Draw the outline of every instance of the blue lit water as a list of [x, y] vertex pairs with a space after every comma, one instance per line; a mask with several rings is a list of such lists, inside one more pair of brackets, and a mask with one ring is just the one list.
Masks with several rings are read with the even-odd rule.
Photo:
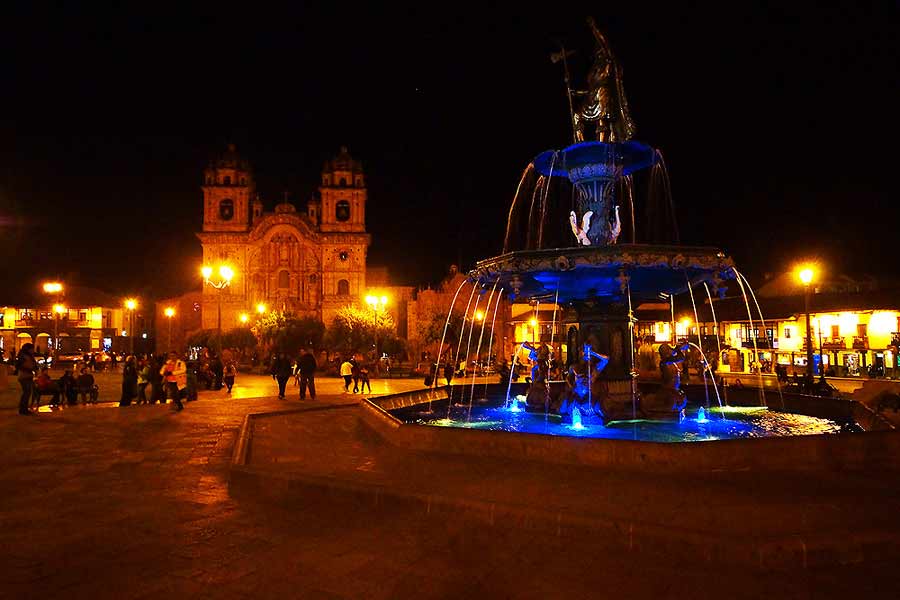
[[698, 410], [688, 410], [684, 419], [660, 421], [643, 419], [613, 422], [604, 426], [596, 416], [584, 413], [580, 415], [580, 429], [556, 417], [522, 411], [513, 412], [509, 408], [474, 406], [470, 416], [468, 406], [453, 406], [449, 418], [438, 418], [447, 414], [427, 415], [408, 412], [402, 416], [404, 421], [426, 425], [474, 429], [495, 430], [579, 437], [664, 442], [688, 442], [730, 439], [825, 434], [841, 432], [840, 424], [821, 418], [772, 411], [756, 407], [715, 407], [704, 411], [705, 420], [698, 418]]

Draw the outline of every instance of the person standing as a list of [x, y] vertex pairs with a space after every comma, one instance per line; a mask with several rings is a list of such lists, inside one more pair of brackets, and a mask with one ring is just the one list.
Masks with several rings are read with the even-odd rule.
[[445, 365], [443, 374], [447, 385], [449, 387], [454, 376], [454, 370], [453, 363], [449, 362]]
[[316, 361], [312, 352], [304, 348], [301, 348], [297, 367], [300, 379], [300, 387], [299, 394], [300, 400], [305, 400], [306, 391], [308, 386], [311, 401], [316, 399], [316, 394], [314, 376], [317, 365]]
[[292, 370], [291, 362], [285, 353], [281, 352], [274, 358], [271, 369], [271, 373], [273, 377], [277, 382], [279, 390], [278, 399], [285, 400], [285, 389], [287, 382], [291, 376]]
[[110, 354], [110, 364], [111, 370], [116, 371], [118, 366], [118, 356], [115, 351], [111, 351]]
[[22, 393], [20, 397], [19, 408], [19, 414], [25, 416], [30, 415], [29, 406], [34, 390], [34, 371], [36, 368], [36, 361], [33, 354], [33, 344], [27, 343], [20, 349], [16, 360], [15, 367]]
[[353, 366], [350, 360], [345, 360], [341, 365], [340, 370], [340, 374], [344, 381], [344, 389], [345, 393], [349, 392], [349, 388], [352, 378], [353, 370]]
[[224, 368], [224, 374], [223, 378], [225, 385], [227, 388], [227, 393], [231, 393], [235, 381], [236, 375], [236, 367], [233, 361], [229, 361]]
[[150, 357], [145, 357], [140, 362], [139, 367], [137, 384], [138, 388], [137, 397], [137, 404], [145, 404], [150, 402], [147, 396], [147, 388], [150, 382], [151, 374], [150, 361]]
[[132, 402], [133, 398], [137, 396], [138, 374], [133, 355], [128, 355], [124, 362], [122, 385], [122, 393], [119, 405], [120, 407], [129, 406]]
[[187, 369], [185, 364], [178, 355], [178, 353], [173, 351], [169, 355], [169, 359], [162, 367], [160, 372], [163, 376], [167, 391], [172, 397], [176, 410], [180, 411], [184, 409], [181, 398], [182, 394], [182, 390], [186, 389], [187, 381]]

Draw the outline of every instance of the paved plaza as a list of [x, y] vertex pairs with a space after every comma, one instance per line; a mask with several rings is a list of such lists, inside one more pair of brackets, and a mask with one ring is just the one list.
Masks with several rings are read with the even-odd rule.
[[[302, 406], [297, 400], [280, 401], [273, 397], [271, 378], [245, 378], [245, 386], [263, 397], [245, 397], [238, 386], [233, 398], [206, 392], [179, 414], [162, 405], [120, 408], [110, 404], [71, 408], [19, 418], [11, 407], [0, 408], [0, 434], [5, 442], [0, 464], [0, 548], [0, 598], [396, 598], [729, 597], [895, 597], [900, 591], [893, 564], [877, 562], [787, 573], [695, 567], [691, 556], [673, 556], [667, 561], [641, 559], [640, 555], [604, 551], [602, 545], [585, 547], [538, 542], [496, 529], [481, 532], [458, 525], [454, 519], [421, 521], [399, 511], [337, 508], [317, 503], [278, 505], [244, 497], [232, 498], [227, 489], [229, 462], [245, 414]], [[339, 379], [322, 379], [319, 399], [309, 407], [358, 401], [359, 397], [340, 393]], [[379, 380], [372, 385], [384, 394], [419, 387], [419, 380]], [[323, 461], [333, 452], [322, 439]], [[683, 518], [694, 518], [688, 508]]]

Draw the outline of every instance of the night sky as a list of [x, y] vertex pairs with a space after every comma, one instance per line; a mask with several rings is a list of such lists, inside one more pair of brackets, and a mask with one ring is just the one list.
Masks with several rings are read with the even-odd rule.
[[137, 3], [134, 9], [40, 8], [29, 3], [4, 11], [0, 49], [3, 81], [0, 103], [0, 284], [8, 290], [52, 276], [113, 292], [163, 296], [199, 286], [201, 173], [209, 157], [233, 141], [252, 164], [268, 211], [286, 192], [301, 209], [318, 183], [322, 163], [345, 145], [365, 165], [369, 186], [368, 227], [373, 236], [369, 264], [389, 266], [399, 284], [422, 284], [439, 280], [451, 262], [467, 267], [501, 249], [507, 211], [522, 170], [536, 153], [569, 144], [571, 135], [561, 67], [548, 60], [558, 38], [577, 51], [573, 76], [582, 78], [593, 43], [583, 18], [592, 12], [624, 68], [624, 85], [641, 140], [661, 149], [667, 160], [683, 243], [720, 246], [757, 279], [808, 255], [820, 255], [833, 271], [897, 277], [900, 195], [897, 191], [898, 23], [896, 3], [846, 3], [842, 10], [780, 2], [726, 13], [682, 2], [661, 10], [643, 2], [616, 9], [596, 1], [589, 11], [502, 9], [464, 12], [447, 3], [423, 3], [389, 13], [377, 6], [358, 13], [342, 2], [330, 9], [293, 7], [254, 13], [250, 3], [234, 13], [220, 4], [205, 10]]

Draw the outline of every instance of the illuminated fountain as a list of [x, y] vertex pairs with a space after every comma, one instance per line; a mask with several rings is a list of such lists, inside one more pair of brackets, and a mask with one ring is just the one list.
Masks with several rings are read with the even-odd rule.
[[[604, 36], [590, 20], [596, 46], [585, 92], [569, 89], [574, 143], [564, 149], [542, 152], [525, 169], [510, 207], [502, 255], [479, 261], [454, 296], [453, 304], [466, 298], [463, 322], [471, 325], [460, 334], [453, 363], [479, 356], [483, 339], [494, 339], [493, 322], [486, 337], [487, 319], [468, 318], [470, 314], [496, 312], [501, 300], [554, 307], [551, 337], [516, 347], [511, 366], [514, 370], [520, 351], [528, 351], [533, 367], [527, 384], [512, 384], [512, 371], [505, 383], [475, 386], [455, 386], [436, 419], [431, 409], [440, 394], [436, 387], [428, 392], [426, 410], [409, 397], [374, 402], [401, 422], [583, 437], [604, 437], [660, 441], [674, 441], [836, 432], [842, 424], [810, 416], [772, 414], [764, 405], [745, 409], [725, 406], [701, 344], [692, 346], [700, 353], [703, 380], [715, 388], [697, 416], [687, 419], [688, 400], [680, 384], [682, 364], [692, 345], [674, 340], [659, 347], [659, 366], [650, 381], [643, 380], [635, 363], [634, 308], [643, 303], [672, 302], [677, 295], [689, 295], [697, 317], [695, 289], [712, 304], [714, 295], [724, 295], [724, 282], [734, 279], [747, 300], [748, 285], [729, 257], [716, 248], [679, 245], [662, 153], [633, 138], [635, 129], [624, 93], [620, 69]], [[643, 178], [651, 189], [643, 206], [646, 217], [638, 220], [635, 193], [637, 178]], [[551, 381], [549, 364], [554, 358], [565, 366], [565, 378]], [[551, 356], [550, 348], [565, 344], [568, 356]], [[558, 323], [564, 333], [561, 340], [553, 340]], [[561, 52], [568, 80], [567, 52]], [[452, 318], [448, 315], [443, 338]]]

